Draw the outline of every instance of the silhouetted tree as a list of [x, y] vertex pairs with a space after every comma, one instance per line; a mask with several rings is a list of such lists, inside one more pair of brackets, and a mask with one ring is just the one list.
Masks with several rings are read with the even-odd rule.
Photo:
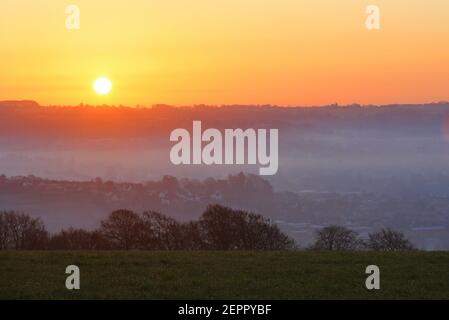
[[275, 250], [290, 249], [294, 247], [294, 241], [280, 231], [276, 225], [270, 223], [270, 221], [259, 215], [239, 210], [235, 210], [218, 205], [213, 205], [208, 207], [202, 216], [199, 222], [201, 235], [206, 249], [221, 250]]
[[202, 250], [207, 249], [204, 239], [201, 226], [199, 222], [195, 221], [190, 222], [186, 223], [180, 225], [181, 231], [181, 241], [183, 250]]
[[9, 246], [10, 236], [9, 230], [6, 218], [6, 212], [0, 212], [0, 250], [4, 250], [8, 249]]
[[147, 211], [142, 214], [143, 229], [141, 241], [141, 244], [144, 249], [169, 250], [182, 249], [183, 245], [182, 240], [182, 232], [180, 224], [174, 219], [154, 211]]
[[0, 248], [3, 249], [30, 250], [45, 249], [48, 238], [48, 234], [43, 223], [40, 219], [33, 218], [23, 213], [12, 211], [0, 213]]
[[0, 212], [0, 249], [32, 250], [39, 249], [68, 250], [137, 249], [162, 250], [282, 250], [295, 248], [294, 241], [280, 231], [278, 227], [267, 219], [259, 215], [239, 210], [235, 210], [217, 205], [207, 207], [200, 220], [186, 223], [179, 223], [174, 219], [153, 211], [146, 211], [141, 215], [129, 210], [118, 210], [113, 212], [101, 222], [101, 227], [97, 230], [91, 231], [70, 228], [49, 236], [42, 222], [24, 214], [15, 212]]
[[111, 246], [108, 241], [100, 231], [88, 231], [81, 229], [77, 229], [69, 228], [58, 233], [50, 237], [49, 242], [49, 248], [53, 250], [100, 250], [109, 249]]
[[352, 250], [360, 249], [362, 247], [363, 243], [358, 237], [357, 233], [351, 230], [341, 226], [328, 226], [318, 231], [316, 236], [316, 240], [311, 248], [317, 250], [337, 251]]
[[404, 251], [411, 250], [415, 249], [413, 244], [407, 239], [403, 233], [389, 229], [383, 229], [378, 232], [369, 234], [369, 238], [367, 242], [367, 247], [372, 250], [379, 251]]
[[279, 230], [278, 225], [272, 224], [270, 220], [260, 215], [244, 212], [241, 226], [239, 229], [241, 232], [239, 237], [241, 241], [241, 245], [240, 247], [246, 250], [280, 250], [291, 249], [295, 247], [294, 241]]
[[103, 236], [111, 242], [114, 248], [127, 250], [134, 249], [138, 249], [140, 240], [142, 238], [143, 226], [143, 222], [140, 216], [134, 212], [129, 210], [121, 210], [117, 210], [111, 213], [108, 218], [102, 221], [100, 230]]

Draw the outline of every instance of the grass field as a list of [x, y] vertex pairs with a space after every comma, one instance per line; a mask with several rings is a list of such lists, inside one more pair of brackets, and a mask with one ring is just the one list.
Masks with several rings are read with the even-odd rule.
[[[0, 299], [205, 299], [409, 299], [449, 299], [449, 252], [374, 253], [370, 252], [347, 253], [291, 252], [0, 252]], [[65, 267], [73, 263], [81, 268], [81, 291], [70, 291], [65, 288]], [[377, 264], [381, 270], [381, 290], [372, 291], [365, 290], [365, 267], [371, 264]]]

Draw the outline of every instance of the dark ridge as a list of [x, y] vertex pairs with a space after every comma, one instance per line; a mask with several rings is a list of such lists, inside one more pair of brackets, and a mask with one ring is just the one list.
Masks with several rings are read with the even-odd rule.
[[6, 101], [0, 101], [0, 107], [19, 107], [23, 108], [24, 107], [40, 107], [39, 103], [35, 102], [37, 101], [29, 100], [8, 100]]

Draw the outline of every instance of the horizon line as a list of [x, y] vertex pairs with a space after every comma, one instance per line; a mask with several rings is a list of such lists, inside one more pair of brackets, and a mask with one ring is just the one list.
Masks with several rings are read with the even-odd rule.
[[265, 104], [241, 104], [237, 103], [231, 104], [205, 104], [205, 103], [181, 105], [161, 103], [155, 103], [150, 105], [140, 104], [133, 105], [115, 104], [91, 104], [82, 102], [76, 105], [72, 104], [49, 104], [45, 105], [41, 104], [35, 100], [26, 99], [20, 100], [0, 100], [0, 107], [8, 106], [9, 103], [13, 107], [35, 107], [52, 108], [52, 107], [69, 108], [89, 107], [96, 108], [111, 108], [148, 109], [165, 107], [168, 108], [194, 108], [198, 107], [215, 108], [238, 107], [265, 108], [325, 108], [336, 107], [340, 108], [361, 107], [382, 107], [405, 106], [419, 106], [440, 105], [449, 104], [449, 100], [421, 102], [399, 102], [383, 104], [377, 104], [373, 103], [365, 104], [355, 102], [350, 104], [341, 104], [337, 103], [317, 105], [291, 105], [273, 104], [269, 103]]

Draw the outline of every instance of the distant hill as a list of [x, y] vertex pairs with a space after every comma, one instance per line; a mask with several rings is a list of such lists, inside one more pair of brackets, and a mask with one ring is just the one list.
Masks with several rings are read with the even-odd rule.
[[243, 106], [233, 106], [211, 107], [204, 106], [182, 107], [156, 106], [148, 108], [115, 107], [107, 106], [97, 107], [84, 105], [69, 107], [39, 107], [39, 103], [32, 101], [0, 101], [0, 138], [21, 137], [29, 141], [39, 139], [51, 140], [70, 139], [146, 139], [160, 137], [164, 142], [171, 131], [176, 128], [191, 128], [193, 120], [201, 120], [205, 126], [219, 129], [230, 128], [276, 128], [291, 131], [296, 131], [293, 137], [298, 137], [299, 133], [329, 134], [342, 128], [365, 131], [380, 129], [380, 133], [402, 130], [405, 134], [416, 134], [429, 128], [441, 128], [441, 123], [449, 118], [449, 103], [440, 103], [412, 105], [362, 106], [357, 105], [341, 107], [337, 106], [307, 107]]
[[8, 101], [0, 101], [0, 107], [37, 107], [41, 106], [35, 101], [31, 100], [10, 100]]

